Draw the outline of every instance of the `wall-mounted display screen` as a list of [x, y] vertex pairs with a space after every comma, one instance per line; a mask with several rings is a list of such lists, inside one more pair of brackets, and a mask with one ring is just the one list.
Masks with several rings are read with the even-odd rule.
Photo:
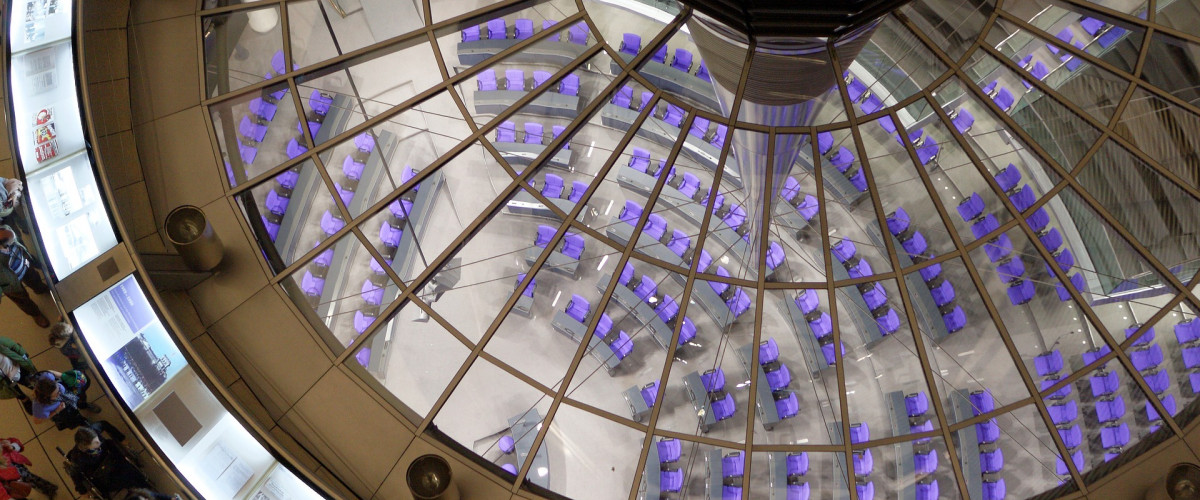
[[91, 157], [86, 150], [85, 136], [77, 89], [74, 54], [71, 36], [70, 0], [28, 0], [14, 4], [11, 21], [9, 82], [12, 98], [12, 122], [19, 163], [28, 183], [26, 192], [54, 274], [60, 280], [117, 244], [117, 235], [101, 196]]
[[129, 276], [75, 310], [74, 314], [82, 335], [105, 370], [120, 396], [130, 408], [136, 409], [186, 365], [186, 361], [167, 333], [135, 278]]

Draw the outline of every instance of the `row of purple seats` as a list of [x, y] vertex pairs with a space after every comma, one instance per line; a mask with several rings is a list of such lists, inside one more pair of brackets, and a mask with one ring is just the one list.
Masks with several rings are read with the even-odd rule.
[[[1039, 80], [1043, 80], [1049, 75], [1049, 70], [1045, 63], [1039, 60], [1037, 61], [1033, 61], [1033, 54], [1029, 54], [1022, 59], [1019, 63], [1020, 66], [1028, 72], [1035, 78]], [[1027, 91], [1032, 90], [1033, 84], [1026, 80], [1022, 80], [1022, 84], [1026, 87]]]
[[1200, 394], [1200, 370], [1194, 369], [1200, 366], [1200, 352], [1196, 348], [1200, 343], [1200, 317], [1178, 323], [1174, 328], [1175, 336], [1182, 349], [1181, 354], [1185, 366], [1189, 371], [1189, 386], [1194, 394]]
[[[900, 323], [899, 315], [887, 302], [886, 292], [878, 282], [859, 284], [859, 290], [865, 301], [883, 336], [889, 335], [899, 329]], [[857, 248], [851, 240], [842, 240], [831, 246], [831, 251], [836, 259], [844, 266], [851, 278], [858, 278], [872, 275], [873, 271], [867, 261], [857, 254]]]
[[[1005, 494], [1005, 487], [1003, 478], [996, 478], [995, 475], [999, 473], [1004, 466], [1003, 452], [995, 443], [995, 439], [998, 438], [998, 426], [992, 434], [994, 420], [989, 420], [985, 429], [981, 433], [977, 423], [978, 442], [980, 446], [979, 460], [983, 477], [984, 498], [991, 499], [1002, 499]], [[969, 393], [968, 398], [971, 404], [973, 416], [978, 416], [993, 411], [995, 407], [995, 400], [988, 390], [977, 390]], [[992, 433], [985, 436], [983, 432]], [[985, 437], [992, 441], [985, 441]]]
[[[709, 402], [712, 408], [713, 414], [717, 422], [730, 418], [734, 415], [736, 408], [732, 395], [724, 390], [725, 378], [722, 368], [715, 368], [717, 369], [708, 370], [701, 374], [700, 378], [703, 386], [708, 394]], [[723, 470], [726, 470], [724, 466], [724, 458], [723, 461]]]
[[[643, 274], [635, 278], [635, 268], [628, 261], [618, 277], [618, 284], [629, 288], [642, 301], [652, 306], [659, 304], [655, 309], [656, 315], [665, 323], [673, 328], [678, 317], [678, 305], [673, 298], [666, 294], [660, 299], [657, 295], [657, 284], [652, 278]], [[697, 329], [693, 321], [685, 316], [682, 320], [678, 342], [679, 347], [685, 345], [697, 336]]]
[[1011, 91], [1005, 87], [999, 84], [997, 79], [982, 89], [1002, 111], [1006, 112], [1010, 111], [1014, 104], [1016, 99]]
[[[602, 313], [593, 334], [603, 341], [618, 360], [623, 360], [633, 352], [633, 342], [630, 336], [624, 331], [620, 330], [614, 335], [612, 331], [613, 320], [606, 313]], [[591, 311], [590, 302], [585, 298], [577, 294], [573, 294], [565, 309], [566, 314], [581, 323], [586, 323]]]
[[[277, 175], [274, 179], [274, 185], [267, 195], [264, 202], [264, 212], [261, 217], [269, 238], [272, 242], [276, 240], [285, 213], [289, 205], [290, 199], [299, 177], [298, 167], [294, 167]], [[232, 183], [234, 183], [231, 167], [226, 163], [227, 169]]]
[[[1025, 268], [1020, 256], [1012, 256], [1013, 244], [1006, 233], [1001, 233], [984, 244], [985, 253], [991, 262], [996, 263], [1002, 280], [1008, 283], [1007, 293], [1012, 305], [1024, 305], [1033, 299], [1035, 292], [1033, 282], [1022, 278]], [[984, 213], [985, 205], [979, 193], [973, 193], [961, 202], [957, 209], [963, 220], [971, 224], [973, 234], [979, 240], [999, 227], [999, 223], [993, 215]]]
[[[1081, 61], [1068, 52], [1060, 52], [1057, 46], [1051, 44], [1047, 44], [1047, 48], [1054, 54], [1058, 55], [1060, 60], [1065, 64], [1066, 68], [1070, 71], [1075, 71], [1080, 66]], [[1085, 46], [1081, 41], [1076, 41], [1069, 27], [1059, 32], [1056, 36], [1062, 42], [1071, 45], [1080, 50], [1083, 50]]]
[[[1042, 206], [1026, 219], [1039, 240], [1053, 256], [1055, 262], [1065, 274], [1074, 263], [1074, 258], [1069, 248], [1064, 247], [1064, 239], [1059, 230], [1049, 226], [1049, 215]], [[1029, 183], [1016, 187], [1022, 178], [1018, 168], [1011, 163], [995, 175], [997, 182], [1013, 204], [1020, 211], [1028, 210], [1035, 202], [1037, 197]], [[1081, 292], [1085, 280], [1081, 274], [1077, 273], [1068, 277], [1070, 285]], [[1062, 283], [1056, 283], [1056, 292], [1061, 302], [1070, 300], [1070, 293]], [[1049, 274], [1053, 273], [1047, 262], [1047, 270]]]
[[[530, 144], [543, 145], [547, 143], [547, 140], [552, 141], [558, 138], [565, 129], [565, 126], [557, 125], [552, 126], [552, 133], [548, 138], [544, 133], [544, 124], [533, 122], [526, 122], [523, 127], [524, 133], [523, 143]], [[496, 128], [495, 142], [502, 143], [513, 143], [517, 142], [516, 122], [510, 121], [504, 121]], [[569, 149], [569, 142], [564, 144], [563, 149]]]
[[640, 96], [640, 100], [637, 106], [633, 106], [633, 87], [630, 85], [623, 85], [610, 101], [613, 104], [625, 108], [640, 111], [653, 99], [653, 92], [647, 91], [643, 91]]
[[852, 102], [857, 103], [862, 101], [863, 99], [870, 98], [872, 95], [866, 84], [856, 78], [847, 71], [843, 73], [843, 78], [847, 86], [847, 91]]
[[366, 166], [366, 162], [375, 147], [375, 138], [368, 132], [364, 132], [354, 138], [355, 150], [344, 158], [342, 166], [343, 179], [335, 180], [335, 189], [345, 205], [349, 206], [353, 198]]
[[[513, 38], [520, 40], [530, 38], [533, 34], [534, 25], [532, 20], [523, 18], [515, 20], [512, 34], [508, 31], [506, 20], [498, 18], [490, 20], [486, 23], [488, 39], [498, 39]], [[463, 42], [477, 41], [481, 39], [481, 30], [479, 25], [474, 25], [463, 29], [461, 34]]]
[[[936, 269], [930, 271], [934, 273], [931, 279], [924, 280], [927, 286], [942, 318], [948, 333], [954, 333], [965, 327], [966, 321], [965, 311], [956, 302], [956, 293], [951, 282], [940, 277], [941, 269], [939, 264]], [[886, 216], [886, 220], [888, 231], [901, 241], [901, 245], [914, 261], [919, 262], [929, 257], [926, 253], [927, 243], [922, 233], [913, 226], [909, 215], [901, 206]]]
[[793, 207], [804, 220], [811, 223], [812, 219], [817, 216], [819, 209], [819, 202], [816, 197], [808, 194], [801, 195], [799, 182], [793, 177], [788, 176], [785, 180], [784, 186], [780, 192], [780, 196]]
[[[552, 199], [557, 198], [562, 199], [566, 199], [574, 203], [579, 203], [588, 186], [585, 182], [579, 181], [573, 181], [570, 192], [564, 193], [564, 181], [561, 176], [551, 173], [546, 173], [544, 177], [542, 187], [539, 192], [544, 196]], [[530, 182], [531, 186], [535, 186], [534, 182], [531, 178]]]
[[860, 192], [865, 192], [867, 188], [865, 173], [860, 169], [858, 165], [853, 165], [856, 159], [852, 151], [844, 146], [840, 147], [834, 154], [828, 156], [828, 151], [832, 149], [833, 143], [833, 138], [831, 132], [822, 132], [818, 134], [818, 145], [822, 155], [827, 156], [827, 161], [849, 180], [852, 185]]
[[[822, 355], [829, 366], [836, 365], [836, 353], [833, 345], [832, 322], [830, 315], [819, 308], [819, 299], [816, 291], [802, 290], [794, 300], [800, 311], [805, 315], [805, 319], [819, 345], [821, 345]], [[842, 345], [842, 353], [845, 353], [844, 343]]]
[[[585, 241], [582, 235], [568, 231], [565, 235], [557, 250], [561, 253], [576, 260], [580, 259], [585, 248]], [[534, 245], [540, 248], [545, 248], [553, 237], [557, 230], [553, 226], [539, 225], [537, 233], [534, 241]]]

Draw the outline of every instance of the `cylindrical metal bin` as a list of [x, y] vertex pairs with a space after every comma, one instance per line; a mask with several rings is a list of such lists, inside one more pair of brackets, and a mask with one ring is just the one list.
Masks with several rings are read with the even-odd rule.
[[211, 271], [219, 265], [223, 257], [223, 245], [220, 238], [216, 235], [203, 212], [200, 208], [189, 205], [185, 205], [176, 208], [169, 213], [165, 222], [167, 237], [177, 250], [190, 270], [201, 272]]
[[414, 498], [421, 500], [457, 500], [459, 497], [457, 489], [452, 480], [452, 473], [448, 462], [440, 456], [432, 454], [428, 454], [417, 458], [410, 464], [406, 475], [407, 483]]
[[1145, 498], [1147, 500], [1200, 500], [1200, 466], [1189, 463], [1180, 463], [1173, 466], [1167, 475], [1154, 483], [1147, 492]]

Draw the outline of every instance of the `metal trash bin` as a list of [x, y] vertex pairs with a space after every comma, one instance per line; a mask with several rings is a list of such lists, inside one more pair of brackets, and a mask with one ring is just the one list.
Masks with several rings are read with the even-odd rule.
[[219, 265], [223, 257], [223, 245], [200, 208], [188, 204], [176, 208], [168, 214], [165, 224], [167, 237], [177, 250], [189, 269], [199, 272], [211, 271]]
[[417, 458], [410, 464], [406, 474], [407, 484], [414, 498], [421, 500], [457, 500], [459, 497], [457, 489], [452, 480], [452, 474], [448, 462], [440, 456], [432, 454], [428, 454]]
[[1148, 490], [1145, 496], [1145, 500], [1200, 500], [1200, 466], [1189, 463], [1180, 463], [1173, 465], [1167, 475], [1154, 482]]

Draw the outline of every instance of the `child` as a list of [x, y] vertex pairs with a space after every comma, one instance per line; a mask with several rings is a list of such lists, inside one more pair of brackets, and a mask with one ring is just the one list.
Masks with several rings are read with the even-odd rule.
[[19, 478], [15, 480], [27, 483], [34, 488], [40, 491], [52, 500], [57, 495], [58, 486], [28, 470], [32, 463], [27, 457], [20, 453], [23, 449], [22, 443], [15, 438], [0, 439], [0, 469], [15, 469]]
[[84, 371], [88, 368], [88, 364], [82, 357], [82, 352], [74, 337], [75, 331], [72, 325], [67, 322], [60, 322], [53, 325], [50, 330], [49, 337], [49, 342], [52, 347], [59, 349], [62, 354], [70, 360], [73, 370]]

